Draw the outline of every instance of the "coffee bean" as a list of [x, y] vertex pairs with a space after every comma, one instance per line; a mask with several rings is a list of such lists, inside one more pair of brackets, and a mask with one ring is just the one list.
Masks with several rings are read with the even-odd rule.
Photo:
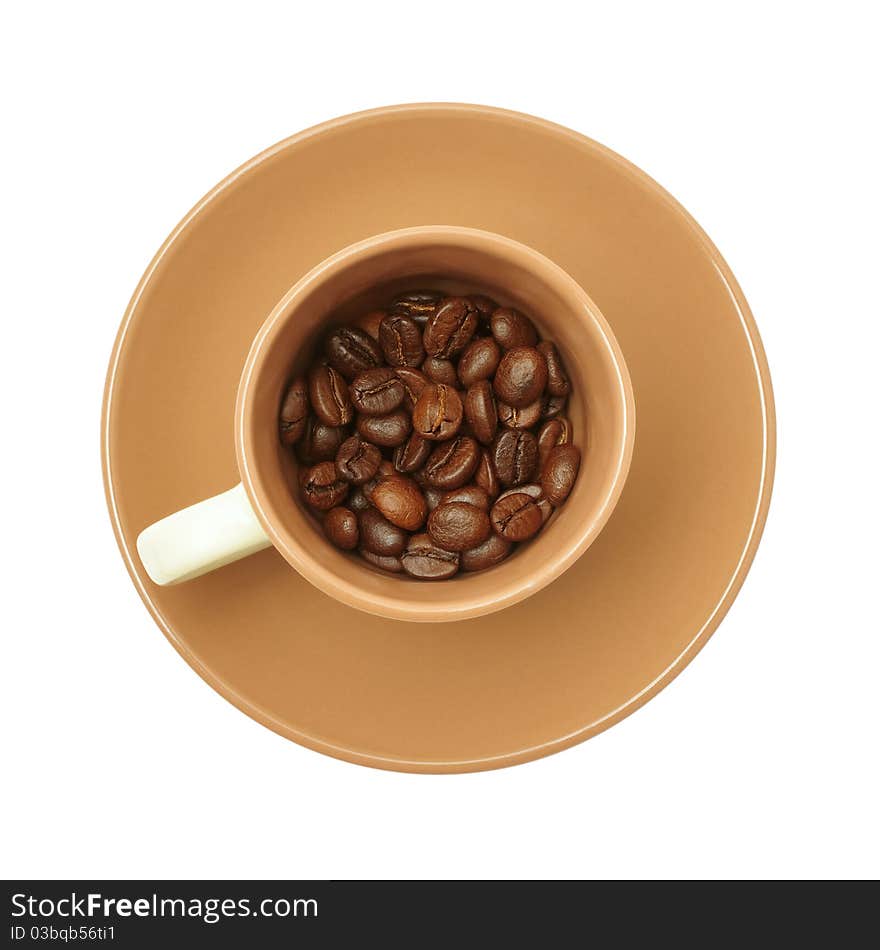
[[492, 385], [488, 380], [483, 380], [474, 384], [468, 389], [464, 403], [464, 409], [465, 417], [471, 428], [475, 437], [483, 444], [489, 444], [495, 436], [498, 423], [498, 413]]
[[339, 504], [345, 497], [348, 491], [348, 484], [338, 476], [334, 462], [324, 461], [312, 467], [308, 472], [304, 481], [303, 488], [305, 499], [312, 507], [322, 511], [326, 511]]
[[572, 442], [572, 432], [571, 425], [567, 418], [560, 416], [544, 422], [537, 436], [539, 457], [538, 461], [538, 470], [542, 471], [548, 455], [551, 449], [558, 445], [564, 445]]
[[441, 499], [442, 503], [459, 502], [466, 503], [485, 511], [489, 511], [490, 501], [488, 493], [482, 488], [475, 484], [469, 484], [457, 489], [453, 489], [448, 491], [443, 494]]
[[566, 373], [556, 346], [550, 341], [543, 341], [537, 345], [538, 351], [544, 356], [548, 369], [547, 391], [550, 396], [565, 397], [570, 393], [571, 387], [570, 381]]
[[534, 536], [540, 529], [543, 523], [543, 517], [534, 499], [525, 492], [507, 493], [503, 500], [499, 498], [493, 506], [490, 515], [493, 528], [498, 535], [508, 541], [524, 541]]
[[358, 374], [382, 364], [383, 353], [378, 343], [364, 330], [354, 327], [342, 327], [334, 331], [326, 341], [325, 352], [329, 364], [347, 380], [351, 380]]
[[365, 372], [355, 377], [350, 387], [351, 400], [357, 410], [368, 415], [386, 415], [399, 407], [405, 398], [405, 390], [403, 384], [390, 367], [379, 367]]
[[459, 436], [437, 446], [431, 454], [424, 468], [427, 483], [433, 487], [449, 490], [463, 486], [473, 477], [480, 460], [480, 449], [478, 443], [470, 436]]
[[279, 428], [281, 441], [285, 444], [292, 445], [301, 439], [305, 431], [309, 410], [308, 388], [305, 378], [300, 376], [291, 383], [284, 397], [279, 415]]
[[472, 294], [467, 296], [471, 303], [477, 310], [481, 318], [488, 321], [492, 314], [498, 307], [498, 303], [488, 296], [480, 294]]
[[558, 416], [566, 407], [567, 397], [562, 397], [550, 396], [545, 398], [541, 418], [546, 420]]
[[368, 502], [372, 504], [372, 493], [381, 480], [397, 474], [392, 463], [387, 460], [383, 459], [376, 474], [368, 481], [361, 486], [364, 495]]
[[427, 505], [423, 494], [413, 479], [395, 472], [395, 474], [380, 478], [368, 497], [372, 504], [376, 508], [392, 523], [408, 531], [415, 531], [423, 526], [427, 515]]
[[507, 351], [500, 361], [494, 380], [494, 388], [499, 400], [514, 407], [521, 408], [529, 405], [543, 395], [547, 381], [547, 364], [540, 352], [535, 347], [516, 347]]
[[375, 340], [379, 341], [380, 326], [382, 321], [388, 313], [384, 310], [371, 310], [355, 321], [354, 326], [364, 331]]
[[475, 572], [484, 570], [494, 566], [506, 558], [512, 549], [513, 544], [493, 532], [483, 543], [472, 549], [462, 552], [460, 556], [460, 568], [467, 572]]
[[381, 447], [392, 448], [402, 444], [407, 438], [412, 428], [411, 416], [403, 409], [399, 409], [391, 413], [380, 416], [358, 415], [356, 425], [358, 433], [366, 440]]
[[504, 430], [498, 436], [492, 446], [492, 460], [500, 482], [505, 488], [528, 482], [535, 470], [537, 459], [537, 442], [533, 434], [526, 430]]
[[307, 420], [305, 431], [301, 440], [296, 446], [297, 456], [303, 464], [311, 465], [317, 462], [334, 460], [338, 449], [348, 436], [348, 428], [329, 426], [319, 421], [316, 416], [310, 415]]
[[499, 422], [506, 428], [515, 429], [531, 429], [539, 422], [544, 406], [543, 397], [529, 405], [521, 408], [510, 406], [505, 403], [498, 403], [497, 409]]
[[553, 505], [558, 506], [565, 501], [573, 487], [577, 477], [580, 463], [580, 451], [575, 445], [558, 445], [550, 451], [541, 473], [541, 486], [545, 495]]
[[417, 432], [412, 432], [406, 442], [396, 448], [394, 454], [394, 466], [399, 472], [411, 473], [421, 469], [431, 452], [433, 443], [423, 437]]
[[394, 298], [390, 309], [392, 313], [408, 316], [418, 324], [424, 325], [434, 313], [438, 305], [445, 296], [442, 292], [431, 290], [416, 290], [401, 294]]
[[320, 365], [311, 370], [308, 380], [309, 396], [313, 409], [320, 420], [327, 425], [336, 427], [344, 425], [351, 421], [353, 413], [348, 387], [340, 373], [330, 366]]
[[370, 564], [384, 571], [391, 573], [403, 573], [403, 565], [399, 557], [377, 555], [362, 548], [359, 551], [360, 556]]
[[427, 323], [424, 333], [424, 348], [429, 355], [447, 359], [457, 355], [463, 350], [476, 329], [479, 311], [467, 297], [447, 297], [438, 307]]
[[479, 487], [484, 490], [490, 499], [494, 498], [499, 494], [500, 488], [500, 484], [494, 464], [488, 451], [482, 449], [480, 460], [474, 478], [475, 484]]
[[361, 485], [375, 476], [382, 460], [381, 452], [376, 446], [364, 440], [358, 435], [353, 435], [342, 444], [337, 453], [335, 461], [336, 469], [339, 476], [346, 481], [356, 485]]
[[549, 500], [544, 496], [543, 490], [540, 484], [529, 483], [508, 490], [500, 495], [496, 501], [500, 501], [509, 495], [520, 493], [526, 494], [534, 500], [542, 516], [542, 524], [545, 523], [553, 512], [553, 507]]
[[361, 547], [374, 554], [382, 556], [399, 556], [404, 550], [408, 537], [407, 533], [399, 527], [388, 520], [375, 508], [370, 507], [358, 514], [358, 523]]
[[446, 551], [434, 543], [428, 534], [424, 533], [412, 536], [401, 559], [405, 571], [415, 578], [427, 580], [438, 580], [447, 579], [457, 573], [459, 562], [459, 554], [452, 552]]
[[461, 399], [455, 389], [443, 384], [432, 383], [425, 386], [418, 398], [412, 414], [412, 423], [415, 430], [424, 437], [433, 441], [442, 441], [450, 439], [459, 429], [464, 414]]
[[412, 318], [399, 314], [389, 314], [382, 322], [379, 333], [379, 341], [387, 363], [392, 367], [403, 366], [414, 368], [420, 366], [426, 357], [422, 342], [422, 331]]
[[404, 404], [411, 412], [419, 396], [424, 388], [430, 381], [426, 375], [418, 370], [406, 367], [396, 367], [394, 371], [404, 387], [405, 395], [404, 400]]
[[337, 506], [329, 510], [323, 521], [323, 529], [326, 536], [336, 547], [345, 550], [352, 550], [357, 547], [359, 538], [358, 520], [354, 512], [346, 507]]
[[356, 487], [350, 490], [347, 500], [347, 505], [352, 511], [357, 512], [364, 510], [369, 507], [369, 503], [361, 487]]
[[422, 372], [431, 380], [435, 382], [444, 384], [454, 388], [458, 386], [458, 379], [455, 366], [450, 360], [437, 357], [428, 357], [423, 363], [421, 367]]
[[532, 322], [516, 309], [504, 307], [495, 310], [491, 317], [491, 331], [493, 336], [503, 349], [507, 350], [517, 347], [534, 347], [537, 342], [537, 333]]
[[442, 548], [449, 551], [460, 552], [474, 547], [483, 542], [489, 535], [492, 529], [488, 514], [484, 510], [463, 502], [447, 502], [440, 505], [430, 514], [427, 524], [427, 531], [433, 541]]
[[491, 337], [482, 337], [471, 341], [464, 350], [458, 363], [457, 372], [458, 378], [463, 387], [469, 387], [480, 380], [489, 379], [494, 375], [501, 358], [501, 351], [497, 342]]

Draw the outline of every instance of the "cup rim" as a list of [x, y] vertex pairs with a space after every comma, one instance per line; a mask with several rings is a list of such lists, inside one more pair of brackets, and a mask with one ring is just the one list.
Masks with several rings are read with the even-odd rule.
[[[323, 592], [349, 606], [390, 619], [423, 622], [454, 621], [483, 615], [509, 607], [540, 591], [572, 566], [601, 532], [620, 498], [631, 464], [635, 433], [635, 403], [631, 379], [620, 346], [597, 305], [583, 288], [559, 265], [529, 246], [495, 232], [453, 225], [422, 225], [383, 232], [357, 241], [331, 254], [300, 278], [275, 304], [253, 340], [240, 377], [235, 406], [234, 437], [237, 462], [242, 483], [255, 514], [275, 548], [299, 574]], [[250, 408], [263, 364], [279, 328], [294, 309], [297, 300], [356, 260], [381, 250], [391, 250], [423, 241], [441, 239], [465, 246], [494, 246], [530, 269], [539, 270], [581, 298], [584, 318], [592, 323], [605, 347], [609, 365], [613, 367], [622, 407], [622, 430], [613, 478], [594, 515], [574, 544], [544, 563], [541, 573], [532, 576], [531, 582], [514, 587], [499, 585], [497, 594], [450, 601], [443, 609], [411, 599], [405, 607], [398, 599], [365, 592], [357, 584], [318, 563], [310, 554], [306, 544], [276, 522], [264, 505], [252, 462], [256, 438], [248, 423]]]

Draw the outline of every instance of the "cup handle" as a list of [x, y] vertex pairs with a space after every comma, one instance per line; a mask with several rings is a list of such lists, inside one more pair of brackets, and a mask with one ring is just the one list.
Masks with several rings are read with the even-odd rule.
[[165, 586], [192, 579], [271, 546], [271, 542], [255, 515], [242, 485], [238, 484], [233, 488], [176, 512], [152, 524], [139, 534], [136, 544], [140, 558], [151, 580], [158, 585]]

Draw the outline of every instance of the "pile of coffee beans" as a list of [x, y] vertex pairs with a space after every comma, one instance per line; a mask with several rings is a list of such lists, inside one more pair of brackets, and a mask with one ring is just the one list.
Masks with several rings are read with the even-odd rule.
[[302, 499], [323, 522], [324, 535], [339, 549], [358, 552], [370, 564], [385, 571], [433, 580], [490, 568], [506, 558], [515, 544], [532, 539], [571, 492], [580, 465], [580, 451], [572, 442], [572, 428], [564, 413], [571, 386], [555, 344], [539, 340], [534, 324], [523, 314], [481, 295], [449, 296], [429, 290], [401, 294], [384, 309], [369, 312], [353, 325], [335, 328], [325, 340], [322, 354], [307, 374], [292, 381], [280, 410], [280, 439], [295, 448], [299, 462]]

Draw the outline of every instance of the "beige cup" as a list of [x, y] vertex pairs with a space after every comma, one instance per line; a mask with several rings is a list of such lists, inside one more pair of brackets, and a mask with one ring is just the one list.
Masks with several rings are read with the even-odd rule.
[[[244, 366], [236, 403], [235, 442], [241, 483], [226, 492], [176, 512], [140, 532], [137, 549], [149, 576], [157, 585], [186, 581], [272, 545], [300, 574], [324, 592], [349, 605], [380, 616], [411, 621], [461, 620], [505, 608], [542, 589], [573, 564], [599, 534], [620, 496], [632, 456], [635, 420], [632, 386], [620, 349], [601, 313], [585, 291], [559, 267], [534, 250], [500, 235], [467, 228], [434, 225], [388, 232], [351, 245], [317, 265], [279, 301], [256, 336]], [[493, 569], [433, 583], [378, 571], [359, 558], [332, 548], [298, 498], [297, 462], [290, 450], [279, 443], [276, 417], [289, 379], [308, 366], [328, 326], [347, 322], [402, 291], [426, 286], [456, 292], [484, 293], [530, 315], [543, 337], [556, 343], [573, 385], [567, 413], [573, 427], [573, 439], [583, 452], [579, 477], [565, 505], [553, 514], [541, 533]]]

